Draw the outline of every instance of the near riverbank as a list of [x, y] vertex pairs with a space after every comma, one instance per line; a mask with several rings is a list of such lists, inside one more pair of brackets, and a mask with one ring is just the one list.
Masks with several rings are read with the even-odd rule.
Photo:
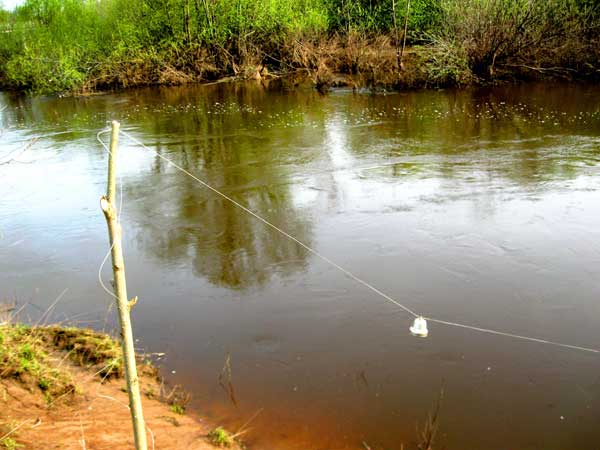
[[[32, 327], [23, 324], [0, 324], [0, 448], [10, 450], [23, 448], [28, 450], [73, 449], [115, 450], [133, 447], [133, 434], [124, 379], [120, 345], [109, 336], [89, 330], [56, 326]], [[149, 361], [140, 361], [140, 376], [144, 412], [148, 433], [148, 442], [156, 449], [184, 449], [207, 450], [219, 447], [240, 448], [233, 437], [222, 429], [212, 427], [203, 420], [189, 414], [184, 408], [188, 397], [176, 388], [167, 389], [157, 374], [157, 370]]]

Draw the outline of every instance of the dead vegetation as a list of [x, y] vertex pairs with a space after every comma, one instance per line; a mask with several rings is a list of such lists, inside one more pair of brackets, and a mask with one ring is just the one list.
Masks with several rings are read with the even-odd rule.
[[[187, 407], [191, 400], [191, 394], [183, 389], [180, 385], [176, 385], [169, 389], [161, 378], [158, 395], [158, 399], [162, 402], [169, 405], [171, 411], [179, 415], [184, 415]], [[146, 391], [146, 395], [150, 398], [154, 395], [152, 391]]]
[[433, 450], [438, 434], [440, 422], [440, 411], [444, 395], [444, 388], [442, 384], [436, 404], [428, 415], [424, 424], [420, 429], [417, 429], [418, 437], [418, 442], [417, 446], [418, 450]]
[[371, 37], [358, 33], [351, 33], [344, 35], [336, 35], [326, 40], [308, 41], [295, 40], [288, 46], [284, 47], [285, 59], [291, 67], [306, 68], [311, 72], [313, 80], [317, 88], [321, 91], [328, 87], [341, 87], [383, 89], [409, 88], [423, 86], [427, 83], [426, 72], [422, 67], [422, 52], [420, 48], [413, 48], [405, 54], [405, 61], [401, 70], [398, 66], [397, 50], [391, 37], [386, 35], [380, 35]]
[[573, 2], [558, 0], [532, 0], [524, 1], [488, 0], [484, 2], [477, 0], [466, 0], [459, 2], [444, 0], [442, 4], [444, 20], [439, 30], [431, 37], [431, 57], [428, 62], [430, 78], [439, 82], [455, 81], [459, 85], [495, 81], [546, 77], [571, 78], [583, 77], [598, 78], [599, 45], [598, 36], [597, 7], [576, 6]]
[[119, 378], [123, 376], [122, 354], [120, 344], [109, 336], [91, 330], [75, 328], [65, 328], [57, 326], [42, 327], [37, 331], [42, 337], [47, 345], [50, 345], [59, 350], [66, 351], [71, 360], [82, 367], [91, 368], [95, 372], [103, 379], [107, 379], [111, 377]]
[[85, 93], [101, 90], [151, 85], [178, 85], [201, 82], [212, 82], [220, 79], [243, 80], [261, 80], [306, 72], [318, 90], [323, 92], [331, 87], [370, 88], [397, 88], [425, 86], [427, 73], [422, 64], [421, 51], [417, 48], [409, 49], [405, 55], [404, 70], [398, 70], [397, 50], [391, 37], [387, 35], [370, 36], [356, 32], [345, 34], [337, 34], [328, 37], [298, 38], [284, 42], [280, 47], [268, 49], [249, 44], [234, 55], [224, 48], [218, 47], [209, 49], [196, 46], [170, 51], [164, 54], [150, 53], [131, 59], [107, 62], [94, 69], [94, 73], [78, 92]]

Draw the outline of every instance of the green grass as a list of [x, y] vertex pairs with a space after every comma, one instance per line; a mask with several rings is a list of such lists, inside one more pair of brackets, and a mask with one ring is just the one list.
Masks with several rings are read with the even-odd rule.
[[48, 353], [43, 333], [39, 333], [30, 327], [22, 325], [5, 325], [0, 328], [0, 378], [16, 378], [29, 387], [38, 387], [44, 394], [49, 401], [73, 389], [74, 385], [72, 377], [67, 373], [56, 368], [54, 362]]
[[235, 442], [234, 437], [227, 431], [223, 427], [218, 427], [209, 432], [208, 437], [210, 442], [214, 445], [218, 447], [231, 447]]
[[70, 359], [79, 365], [86, 367], [96, 367], [98, 375], [104, 378], [121, 377], [124, 373], [121, 344], [108, 335], [96, 332], [92, 330], [68, 327], [49, 326], [40, 329], [40, 333], [44, 336], [45, 340], [55, 348], [69, 352]]
[[29, 389], [39, 389], [49, 402], [67, 393], [76, 393], [77, 389], [72, 376], [63, 363], [66, 354], [76, 365], [92, 368], [97, 375], [105, 379], [113, 376], [118, 377], [123, 374], [121, 351], [120, 344], [108, 336], [89, 330], [54, 326], [46, 327], [34, 327], [18, 324], [0, 325], [0, 378], [13, 379], [20, 382]]
[[20, 448], [25, 447], [24, 446], [20, 444], [14, 439], [10, 437], [6, 437], [0, 440], [0, 448], [8, 450], [16, 450]]
[[170, 410], [174, 413], [180, 415], [184, 415], [185, 413], [185, 407], [181, 405], [177, 404], [173, 404], [170, 406]]

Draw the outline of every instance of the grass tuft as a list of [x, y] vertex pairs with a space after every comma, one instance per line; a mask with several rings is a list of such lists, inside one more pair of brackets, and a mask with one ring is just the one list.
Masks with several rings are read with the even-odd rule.
[[56, 326], [51, 326], [43, 329], [46, 338], [56, 349], [68, 351], [72, 361], [82, 366], [87, 367], [97, 366], [99, 375], [103, 378], [118, 377], [123, 376], [124, 372], [121, 347], [119, 343], [107, 335], [90, 330], [75, 328], [64, 328]]
[[78, 389], [70, 372], [63, 364], [65, 351], [72, 362], [80, 366], [93, 369], [97, 375], [104, 379], [112, 377], [121, 377], [123, 373], [122, 355], [120, 344], [109, 336], [89, 330], [54, 326], [42, 327], [30, 327], [25, 324], [0, 324], [0, 378], [8, 378], [17, 380], [30, 390], [39, 389], [50, 404], [55, 399], [69, 393], [77, 393]]
[[221, 427], [218, 427], [209, 432], [208, 437], [210, 442], [214, 445], [218, 447], [231, 447], [235, 442], [233, 435]]
[[185, 413], [185, 406], [183, 406], [179, 404], [172, 404], [170, 408], [173, 413], [180, 415], [184, 415]]
[[22, 325], [2, 325], [0, 329], [0, 378], [10, 378], [17, 379], [30, 389], [39, 388], [49, 401], [74, 389], [74, 381], [69, 373], [56, 368], [56, 360], [49, 355], [44, 338], [44, 333], [30, 327]]
[[0, 448], [8, 450], [16, 450], [20, 448], [25, 447], [21, 444], [20, 444], [14, 439], [10, 437], [6, 437], [1, 439], [0, 440]]

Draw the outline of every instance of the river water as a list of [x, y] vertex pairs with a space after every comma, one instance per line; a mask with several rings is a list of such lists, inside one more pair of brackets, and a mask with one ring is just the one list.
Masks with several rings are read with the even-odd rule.
[[[146, 150], [122, 135], [119, 166], [123, 198], [122, 216], [129, 294], [140, 298], [132, 313], [139, 350], [167, 353], [159, 362], [168, 381], [184, 385], [194, 396], [191, 405], [202, 415], [234, 431], [251, 419], [243, 439], [255, 449], [412, 449], [443, 388], [436, 449], [595, 449], [600, 441], [600, 355], [431, 323], [427, 339], [410, 336], [411, 316], [215, 194], [153, 154], [160, 153], [418, 313], [426, 316], [587, 347], [600, 348], [600, 86], [539, 84], [484, 89], [427, 91], [375, 95], [336, 91], [326, 96], [276, 80], [269, 84], [235, 84], [138, 90], [79, 99], [0, 97], [2, 139], [0, 162], [13, 150], [32, 144], [14, 163], [0, 165], [0, 298], [26, 304], [21, 317], [35, 320], [65, 288], [69, 288], [51, 312], [51, 320], [109, 330], [114, 328], [114, 311], [107, 313], [111, 300], [98, 284], [98, 268], [108, 248], [106, 226], [97, 201], [105, 190], [107, 155], [95, 136], [112, 119], [120, 120], [125, 131], [148, 146]], [[111, 278], [109, 263], [101, 275], [108, 286]], [[229, 354], [230, 372], [219, 377]]]

